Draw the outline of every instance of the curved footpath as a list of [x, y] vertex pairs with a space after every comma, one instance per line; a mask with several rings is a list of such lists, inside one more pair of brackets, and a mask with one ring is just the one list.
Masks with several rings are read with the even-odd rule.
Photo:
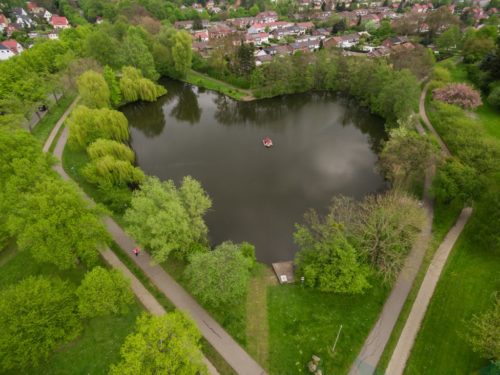
[[[128, 255], [161, 292], [179, 309], [186, 312], [195, 321], [203, 336], [238, 374], [245, 375], [262, 375], [266, 374], [265, 370], [252, 358], [242, 348], [187, 292], [158, 265], [154, 265], [148, 253], [144, 251], [137, 257], [133, 255], [131, 250], [137, 246], [134, 240], [110, 217], [105, 217], [104, 221], [113, 239]], [[54, 150], [54, 155], [61, 160], [63, 151], [68, 138], [68, 129], [64, 128]], [[43, 148], [47, 151], [50, 147], [49, 141], [54, 139], [60, 127], [75, 104], [76, 99], [61, 118], [48, 140]], [[116, 258], [111, 259], [114, 254], [110, 251], [103, 251], [103, 257], [111, 264], [121, 263], [120, 270], [127, 267]], [[64, 170], [61, 164], [57, 164], [54, 168], [64, 180], [71, 180]], [[158, 313], [158, 306], [152, 308]], [[141, 294], [150, 292], [142, 290]], [[85, 195], [88, 200], [92, 201], [89, 197]], [[143, 299], [139, 298], [143, 304]]]
[[[400, 273], [378, 320], [365, 342], [349, 373], [351, 375], [370, 375], [375, 373], [376, 368], [401, 312], [421, 265], [432, 236], [432, 224], [434, 212], [434, 203], [429, 194], [429, 189], [435, 172], [433, 166], [426, 172], [424, 188], [423, 204], [426, 212], [426, 222]], [[472, 208], [464, 208], [457, 222], [447, 235], [445, 239], [437, 251], [427, 271], [395, 349], [392, 355], [386, 373], [390, 375], [402, 374], [427, 308], [449, 254], [472, 212]], [[427, 128], [436, 138], [445, 157], [450, 157], [451, 153], [428, 119], [425, 109], [425, 101], [429, 83], [427, 83], [422, 90], [419, 105], [419, 113]], [[425, 130], [418, 121], [416, 127], [419, 134], [425, 134]]]

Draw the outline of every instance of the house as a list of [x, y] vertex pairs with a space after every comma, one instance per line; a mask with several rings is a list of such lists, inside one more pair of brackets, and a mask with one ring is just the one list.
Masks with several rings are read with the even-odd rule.
[[312, 31], [311, 35], [315, 36], [319, 36], [323, 39], [330, 36], [330, 30], [324, 29], [326, 28], [320, 28], [322, 29], [317, 29]]
[[13, 8], [12, 11], [12, 17], [15, 18], [15, 24], [16, 24], [22, 28], [30, 28], [36, 26], [36, 22], [33, 21], [28, 15], [26, 11], [22, 8]]
[[2, 45], [4, 44], [0, 44], [0, 61], [9, 59], [10, 58], [14, 56], [16, 55], [8, 48], [4, 46]]
[[255, 23], [256, 23], [256, 18], [254, 17], [241, 17], [243, 18], [239, 18], [227, 19], [226, 22], [227, 24], [241, 30], [246, 29]]
[[432, 3], [427, 3], [429, 4], [417, 4], [413, 5], [412, 10], [413, 13], [426, 13], [431, 10], [433, 9], [433, 7]]
[[208, 30], [204, 29], [206, 30], [199, 30], [193, 31], [193, 33], [192, 35], [194, 40], [196, 40], [202, 42], [208, 42], [209, 40], [209, 34]]
[[267, 54], [263, 54], [265, 55], [256, 56], [255, 59], [255, 65], [258, 66], [263, 65], [261, 64], [267, 63], [272, 61], [272, 56]]
[[251, 26], [248, 30], [248, 33], [258, 33], [263, 32], [267, 30], [272, 31], [278, 29], [282, 29], [282, 28], [294, 26], [294, 24], [289, 22], [281, 21], [275, 21], [277, 22], [263, 23], [256, 23]]
[[49, 22], [52, 16], [52, 15], [49, 11], [44, 8], [39, 6], [37, 3], [33, 2], [27, 2], [27, 5], [28, 13], [39, 18], [43, 18], [48, 22]]
[[264, 32], [260, 33], [250, 34], [245, 34], [245, 37], [244, 42], [247, 43], [252, 43], [258, 46], [259, 46], [263, 43], [269, 43], [269, 34]]
[[393, 47], [393, 46], [402, 44], [408, 42], [408, 37], [404, 36], [394, 36], [396, 37], [391, 37], [384, 40], [382, 43], [383, 46], [389, 48]]
[[218, 39], [223, 38], [233, 33], [233, 29], [226, 25], [221, 23], [217, 24], [215, 24], [211, 25], [208, 29], [209, 37], [209, 39]]
[[351, 34], [333, 37], [325, 41], [325, 47], [330, 47], [349, 48], [359, 43], [360, 37], [360, 35], [356, 33], [352, 34]]
[[[192, 29], [193, 23], [193, 21], [192, 20], [188, 20], [186, 21], [177, 21], [174, 23], [174, 27], [178, 29], [184, 29], [188, 30]], [[209, 26], [209, 21], [207, 20], [202, 20], [202, 27], [205, 28]]]
[[5, 17], [5, 15], [0, 13], [0, 32], [2, 32], [6, 29], [10, 22], [9, 21], [7, 17]]
[[305, 30], [302, 29], [297, 26], [292, 26], [283, 28], [279, 29], [276, 29], [272, 31], [273, 38], [278, 40], [284, 38], [282, 37], [291, 36], [296, 36], [301, 35], [305, 33]]
[[389, 48], [382, 46], [376, 49], [375, 49], [367, 54], [367, 56], [375, 58], [378, 58], [387, 56], [391, 53], [390, 52]]
[[9, 38], [14, 32], [18, 31], [21, 31], [22, 29], [22, 27], [15, 23], [11, 23], [5, 28], [5, 32]]
[[193, 42], [192, 45], [192, 50], [198, 53], [203, 57], [209, 57], [210, 53], [213, 48], [214, 47], [210, 46], [208, 42]]
[[304, 32], [313, 30], [315, 27], [314, 23], [310, 22], [299, 22], [301, 23], [297, 23], [296, 26], [303, 30], [304, 30]]
[[308, 52], [312, 52], [320, 48], [320, 41], [316, 40], [307, 40], [309, 41], [292, 43], [291, 45], [292, 49], [292, 53], [299, 52], [297, 51]]
[[265, 11], [267, 12], [262, 12], [258, 14], [255, 18], [257, 23], [270, 23], [275, 22], [278, 20], [278, 16], [276, 12], [274, 11]]
[[203, 8], [201, 4], [197, 3], [194, 3], [192, 6], [192, 8], [196, 10], [196, 11], [200, 13], [203, 12]]
[[279, 55], [277, 56], [282, 56], [291, 54], [293, 50], [291, 46], [289, 45], [274, 45], [276, 46], [272, 46], [265, 49], [268, 54], [272, 56]]
[[12, 51], [14, 55], [16, 55], [22, 53], [24, 49], [23, 48], [16, 40], [10, 39], [11, 40], [7, 40], [0, 43], [3, 47], [7, 48]]
[[53, 15], [50, 20], [50, 23], [54, 29], [65, 29], [70, 28], [69, 22], [68, 22], [67, 18], [63, 16]]

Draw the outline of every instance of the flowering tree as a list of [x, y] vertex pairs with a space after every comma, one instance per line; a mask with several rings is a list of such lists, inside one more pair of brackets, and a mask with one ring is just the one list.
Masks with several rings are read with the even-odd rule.
[[454, 104], [459, 106], [465, 109], [474, 109], [482, 104], [481, 98], [479, 92], [475, 90], [467, 84], [461, 83], [454, 83], [446, 86], [442, 88], [435, 89], [433, 92], [435, 99], [445, 102], [449, 104]]

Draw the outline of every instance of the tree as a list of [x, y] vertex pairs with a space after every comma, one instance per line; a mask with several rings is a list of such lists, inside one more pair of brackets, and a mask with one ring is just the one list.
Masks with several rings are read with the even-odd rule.
[[198, 13], [197, 13], [195, 17], [193, 19], [192, 30], [201, 30], [203, 29], [203, 25], [202, 20]]
[[137, 69], [126, 65], [123, 69], [119, 85], [125, 101], [128, 102], [133, 102], [138, 100], [149, 101], [154, 101], [159, 97], [166, 94], [167, 90], [162, 86], [155, 83], [149, 79], [143, 77], [142, 73]]
[[403, 127], [399, 127], [390, 131], [390, 135], [389, 140], [385, 143], [382, 151], [380, 155], [380, 165], [382, 170], [393, 185], [401, 188], [410, 189], [417, 183], [423, 180], [425, 170], [432, 165], [437, 155], [437, 151], [435, 147], [427, 136], [421, 135], [412, 130]]
[[199, 343], [201, 336], [194, 323], [190, 320], [180, 311], [174, 311], [161, 316], [141, 315], [137, 320], [135, 332], [127, 336], [121, 350], [121, 361], [117, 364], [111, 366], [110, 375], [160, 374], [199, 375], [208, 374], [203, 361]]
[[154, 60], [152, 55], [146, 44], [139, 34], [133, 30], [129, 30], [122, 44], [123, 61], [132, 66], [140, 70], [145, 77], [154, 80], [156, 80], [159, 76], [155, 68]]
[[[164, 70], [162, 73], [170, 76], [174, 78], [183, 78], [187, 73], [191, 67], [192, 61], [192, 39], [190, 35], [183, 31], [179, 31], [171, 28], [164, 28], [159, 35], [158, 40], [164, 48], [157, 51], [162, 53], [156, 56], [157, 64], [160, 63]], [[159, 61], [160, 59], [164, 61]]]
[[435, 61], [435, 59], [432, 50], [429, 49], [420, 45], [415, 45], [415, 47], [411, 49], [402, 49], [391, 52], [390, 56], [389, 58], [395, 69], [401, 70], [402, 69], [407, 69], [413, 73], [417, 78], [422, 79], [430, 74]]
[[298, 275], [304, 276], [306, 285], [327, 292], [344, 293], [351, 294], [362, 293], [370, 286], [367, 279], [370, 269], [361, 263], [357, 253], [347, 240], [340, 225], [328, 216], [321, 220], [315, 211], [311, 211], [305, 215], [306, 225], [296, 224], [296, 231], [293, 238], [299, 247], [295, 260], [298, 268]]
[[175, 250], [176, 256], [187, 258], [193, 252], [207, 244], [207, 234], [208, 230], [203, 220], [203, 216], [211, 205], [211, 201], [199, 184], [189, 177], [185, 177], [179, 191], [172, 181], [160, 182], [156, 177], [146, 177], [140, 189], [134, 192], [130, 207], [124, 215], [127, 229], [142, 246], [151, 250], [153, 259], [157, 262], [165, 261], [171, 252]]
[[429, 40], [433, 40], [435, 36], [439, 31], [447, 28], [453, 25], [457, 25], [459, 23], [459, 19], [450, 11], [449, 7], [443, 6], [433, 11], [428, 13], [426, 17], [426, 23], [429, 28]]
[[108, 65], [116, 69], [120, 67], [125, 62], [120, 55], [121, 46], [119, 41], [111, 36], [107, 31], [101, 28], [94, 31], [85, 36], [85, 40], [83, 42], [83, 48], [84, 56], [95, 59], [100, 65], [104, 66]]
[[446, 161], [439, 169], [433, 181], [432, 190], [432, 194], [440, 201], [446, 203], [457, 200], [463, 203], [467, 203], [478, 197], [482, 191], [485, 183], [483, 178], [477, 172], [474, 168], [463, 164], [455, 157]]
[[117, 107], [121, 103], [122, 97], [119, 85], [116, 76], [115, 72], [109, 66], [105, 66], [103, 74], [105, 80], [108, 86], [110, 94], [110, 99], [112, 106]]
[[105, 108], [99, 109], [93, 109], [83, 106], [77, 106], [73, 111], [67, 121], [69, 128], [69, 140], [70, 144], [85, 147], [100, 138], [105, 139], [110, 139], [122, 142], [127, 141], [129, 137], [128, 128], [128, 122], [125, 116], [121, 112]]
[[344, 32], [347, 28], [346, 20], [343, 18], [342, 19], [336, 22], [332, 27], [332, 29], [331, 33], [334, 35]]
[[255, 69], [255, 65], [254, 48], [252, 44], [248, 44], [242, 42], [236, 51], [234, 64], [233, 68], [234, 72], [240, 75], [249, 75]]
[[137, 186], [144, 181], [145, 175], [141, 169], [132, 165], [129, 161], [119, 160], [110, 155], [105, 155], [105, 156], [92, 160], [83, 168], [82, 173], [87, 180], [91, 183], [99, 186], [101, 189], [108, 190], [115, 187]]
[[482, 103], [480, 93], [478, 92], [468, 85], [464, 83], [452, 83], [442, 88], [435, 89], [433, 92], [433, 98], [442, 101], [449, 104], [454, 104], [466, 109], [474, 109], [483, 104]]
[[[88, 208], [87, 204], [72, 184], [64, 183], [54, 178], [41, 177], [30, 170], [29, 165], [24, 160], [22, 164], [15, 164], [19, 169], [18, 176], [10, 179], [6, 188], [6, 195], [10, 197], [11, 212], [6, 225], [12, 235], [16, 238], [18, 247], [22, 250], [29, 250], [37, 262], [53, 264], [62, 270], [75, 268], [80, 259], [89, 265], [95, 264], [98, 258], [98, 250], [108, 241], [109, 237], [96, 211]], [[21, 194], [24, 198], [19, 201]]]
[[474, 316], [471, 321], [470, 331], [468, 336], [468, 340], [472, 347], [473, 351], [479, 354], [483, 358], [495, 360], [500, 360], [500, 340], [498, 340], [500, 333], [500, 295], [495, 293], [493, 306], [481, 314]]
[[110, 92], [107, 84], [102, 75], [93, 71], [87, 71], [80, 76], [77, 81], [79, 94], [81, 98], [82, 104], [90, 108], [107, 108], [110, 104]]
[[250, 276], [248, 259], [243, 255], [239, 245], [229, 242], [224, 242], [218, 246], [212, 251], [195, 253], [190, 258], [190, 263], [186, 269], [185, 276], [187, 278], [191, 292], [205, 304], [215, 308], [222, 306], [233, 306], [242, 303], [242, 299], [246, 294], [247, 289]]
[[500, 109], [500, 85], [491, 90], [490, 94], [488, 96], [488, 103], [492, 106], [498, 108], [496, 109]]
[[3, 290], [0, 294], [0, 345], [0, 367], [3, 371], [15, 369], [24, 369], [29, 366], [37, 366], [51, 354], [58, 346], [75, 338], [81, 330], [81, 325], [76, 312], [76, 300], [73, 288], [67, 283], [55, 278], [49, 278], [40, 276], [36, 277], [31, 276]]
[[105, 139], [98, 139], [88, 146], [87, 151], [89, 156], [92, 160], [100, 158], [106, 156], [111, 156], [118, 160], [127, 161], [133, 163], [135, 159], [135, 155], [133, 150], [129, 147], [122, 143], [116, 141]]
[[98, 266], [87, 272], [76, 292], [78, 299], [78, 309], [81, 316], [86, 318], [90, 318], [98, 316], [104, 316], [112, 314], [124, 314], [129, 311], [128, 306], [134, 302], [134, 297], [130, 285], [130, 280], [126, 279], [120, 271], [115, 269], [109, 270]]
[[460, 47], [462, 39], [462, 35], [458, 26], [457, 25], [453, 25], [441, 34], [439, 36], [436, 41], [436, 44], [439, 49], [444, 51], [448, 51], [456, 49]]

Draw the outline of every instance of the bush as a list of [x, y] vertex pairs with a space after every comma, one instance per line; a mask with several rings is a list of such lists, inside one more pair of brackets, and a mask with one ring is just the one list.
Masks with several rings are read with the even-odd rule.
[[112, 156], [107, 155], [93, 160], [84, 167], [82, 171], [83, 176], [91, 183], [105, 189], [112, 186], [120, 187], [133, 186], [137, 186], [144, 181], [145, 176], [141, 169], [133, 166], [130, 162], [116, 159]]
[[438, 81], [447, 83], [451, 81], [451, 75], [448, 69], [444, 68], [445, 67], [436, 66], [433, 71], [433, 74], [432, 78]]
[[478, 92], [468, 85], [463, 83], [454, 83], [446, 86], [446, 87], [434, 90], [433, 93], [435, 99], [445, 102], [445, 103], [457, 105], [465, 109], [474, 109], [482, 104], [480, 93]]
[[125, 314], [129, 311], [128, 306], [134, 302], [134, 297], [130, 285], [130, 280], [127, 280], [119, 270], [107, 270], [101, 267], [94, 267], [91, 271], [87, 272], [81, 284], [78, 288], [76, 293], [79, 299], [78, 306], [81, 317], [89, 318], [114, 314]]
[[498, 86], [494, 88], [493, 89], [488, 96], [487, 100], [490, 105], [498, 109], [500, 109], [500, 86]]
[[111, 156], [118, 160], [127, 161], [131, 163], [135, 162], [135, 157], [134, 152], [131, 148], [122, 143], [116, 141], [104, 139], [98, 139], [87, 148], [87, 152], [90, 158], [94, 160], [106, 156]]

